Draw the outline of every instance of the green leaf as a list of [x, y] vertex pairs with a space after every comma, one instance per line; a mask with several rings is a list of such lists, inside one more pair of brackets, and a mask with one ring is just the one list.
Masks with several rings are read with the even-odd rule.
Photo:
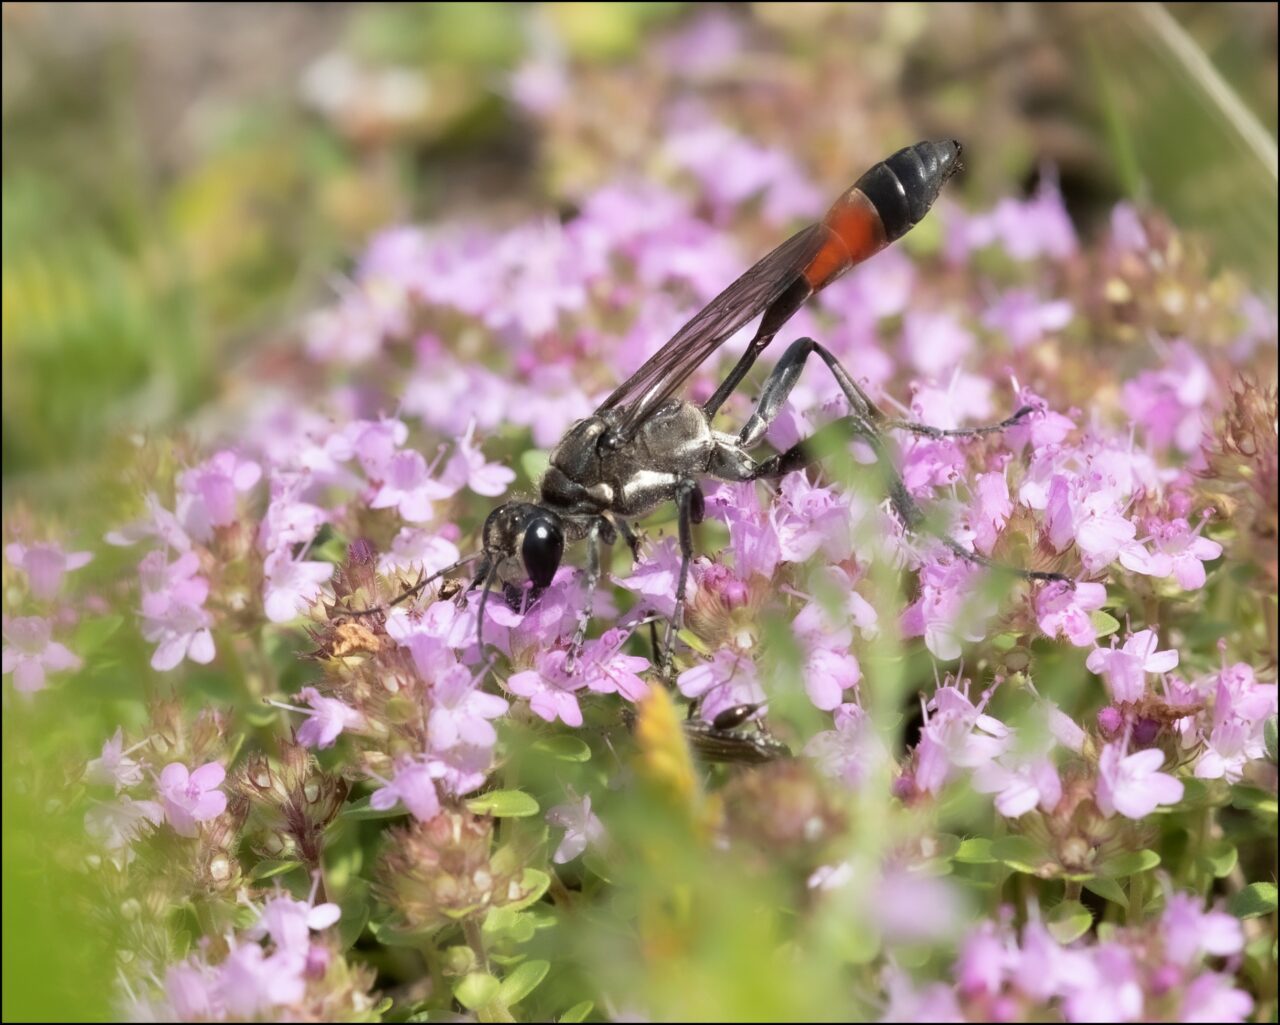
[[365, 797], [344, 807], [340, 816], [351, 821], [374, 820], [403, 817], [409, 813], [401, 804], [385, 810], [374, 809], [370, 805], [370, 797]]
[[531, 746], [533, 750], [559, 760], [571, 762], [584, 762], [589, 761], [592, 755], [590, 746], [579, 737], [565, 734], [540, 739]]
[[549, 451], [537, 449], [529, 449], [520, 454], [518, 461], [527, 478], [531, 481], [538, 481], [545, 474], [549, 464]]
[[1123, 889], [1115, 879], [1098, 877], [1085, 881], [1082, 886], [1101, 897], [1124, 908], [1128, 907], [1128, 898]]
[[1000, 838], [991, 845], [990, 852], [994, 859], [1020, 872], [1034, 874], [1038, 871], [1038, 866], [1045, 862], [1045, 853], [1038, 845], [1026, 837], [1015, 835]]
[[91, 655], [119, 629], [124, 619], [119, 614], [82, 620], [76, 627], [72, 648], [81, 659]]
[[491, 1003], [498, 997], [501, 984], [497, 978], [485, 972], [473, 972], [462, 978], [454, 988], [454, 997], [465, 1007], [473, 1011]]
[[1069, 944], [1085, 934], [1092, 925], [1092, 913], [1079, 901], [1071, 900], [1060, 903], [1050, 911], [1047, 917], [1048, 929], [1051, 935], [1061, 944]]
[[502, 981], [499, 991], [499, 999], [508, 1007], [514, 1006], [530, 994], [545, 978], [550, 968], [550, 962], [543, 960], [533, 960], [520, 965]]
[[954, 856], [955, 861], [970, 864], [992, 864], [997, 860], [992, 851], [993, 843], [989, 838], [974, 837], [963, 840]]
[[1238, 851], [1234, 843], [1226, 838], [1220, 838], [1211, 842], [1205, 851], [1201, 853], [1197, 861], [1202, 870], [1216, 878], [1224, 878], [1230, 874], [1238, 862]]
[[1277, 799], [1276, 795], [1256, 787], [1242, 786], [1236, 786], [1232, 788], [1231, 803], [1233, 807], [1259, 815], [1272, 818], [1277, 817]]
[[535, 816], [539, 810], [539, 804], [532, 796], [522, 791], [512, 790], [499, 790], [487, 793], [466, 802], [467, 809], [475, 814], [482, 815], [486, 814], [498, 818]]
[[271, 878], [302, 867], [303, 863], [295, 859], [267, 859], [258, 863], [250, 874], [250, 880], [256, 882]]
[[1125, 853], [1105, 862], [1099, 866], [1098, 874], [1104, 877], [1115, 878], [1133, 875], [1150, 870], [1158, 866], [1161, 860], [1159, 854], [1150, 849]]
[[526, 896], [506, 906], [509, 910], [518, 911], [524, 909], [537, 902], [546, 892], [549, 887], [551, 879], [548, 873], [536, 869], [526, 868], [523, 873], [521, 881], [521, 888], [526, 891]]
[[1277, 910], [1277, 885], [1269, 882], [1251, 883], [1229, 900], [1229, 910], [1238, 917], [1244, 919], [1270, 915]]
[[584, 1021], [595, 1005], [592, 1001], [583, 1001], [567, 1010], [558, 1020], [562, 1023], [578, 1023]]
[[1089, 616], [1097, 637], [1104, 637], [1117, 632], [1121, 625], [1118, 620], [1102, 609], [1093, 611]]
[[1264, 745], [1268, 758], [1274, 763], [1278, 761], [1277, 716], [1273, 716], [1266, 720], [1264, 724]]
[[383, 997], [372, 1011], [376, 1020], [392, 1008], [394, 1002], [393, 998], [389, 997]]

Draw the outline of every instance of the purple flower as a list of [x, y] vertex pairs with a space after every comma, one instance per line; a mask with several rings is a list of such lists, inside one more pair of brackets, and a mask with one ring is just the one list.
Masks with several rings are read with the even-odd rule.
[[565, 833], [552, 857], [554, 863], [563, 864], [573, 860], [583, 853], [589, 845], [597, 844], [606, 837], [604, 827], [593, 811], [589, 794], [577, 801], [555, 806], [548, 811], [546, 817], [549, 824], [564, 829]]
[[93, 557], [90, 552], [64, 552], [60, 546], [52, 543], [38, 542], [28, 545], [10, 543], [4, 547], [5, 558], [15, 567], [26, 573], [32, 595], [40, 601], [49, 601], [57, 596], [65, 573], [78, 569], [89, 563]]
[[433, 752], [441, 752], [460, 744], [483, 748], [492, 748], [496, 741], [496, 733], [489, 720], [495, 719], [508, 712], [509, 704], [503, 697], [482, 691], [466, 666], [456, 665], [436, 676], [431, 687], [432, 706], [428, 721], [428, 741]]
[[378, 565], [379, 571], [385, 574], [401, 571], [421, 572], [429, 576], [458, 562], [460, 555], [458, 548], [452, 541], [429, 530], [406, 527], [401, 529], [393, 541], [389, 552], [380, 557]]
[[130, 546], [147, 537], [155, 537], [169, 547], [181, 552], [191, 549], [191, 541], [178, 517], [163, 507], [154, 494], [147, 494], [145, 501], [149, 517], [106, 534], [104, 540], [115, 546]]
[[383, 785], [370, 796], [370, 807], [379, 810], [389, 810], [400, 801], [418, 821], [427, 821], [435, 817], [440, 811], [439, 797], [435, 781], [444, 774], [443, 767], [420, 758], [414, 759], [404, 758], [397, 763], [394, 775], [391, 781], [376, 777]]
[[1035, 599], [1035, 610], [1040, 629], [1049, 637], [1065, 636], [1075, 647], [1088, 647], [1096, 641], [1096, 631], [1089, 614], [1102, 607], [1106, 600], [1106, 587], [1099, 583], [1078, 582], [1073, 585], [1065, 582], [1052, 582], [1041, 589]]
[[1014, 756], [1006, 755], [976, 768], [973, 777], [973, 788], [980, 793], [997, 793], [995, 804], [998, 813], [1007, 818], [1017, 818], [1038, 807], [1046, 813], [1053, 811], [1062, 797], [1062, 782], [1052, 761], [1046, 756]]
[[1066, 300], [1043, 301], [1031, 289], [1014, 289], [1004, 293], [983, 315], [983, 323], [986, 328], [1005, 334], [1014, 350], [1021, 350], [1038, 342], [1047, 334], [1059, 331], [1069, 323], [1074, 313], [1072, 304]]
[[4, 623], [3, 632], [5, 642], [2, 654], [2, 673], [7, 675], [12, 673], [15, 689], [22, 693], [35, 693], [46, 686], [46, 673], [76, 670], [82, 666], [81, 660], [62, 644], [52, 640], [52, 622], [39, 617], [18, 617]]
[[117, 793], [126, 788], [137, 785], [142, 782], [144, 777], [142, 767], [134, 760], [127, 756], [130, 752], [143, 745], [145, 741], [126, 752], [123, 748], [123, 727], [118, 727], [112, 737], [104, 743], [100, 757], [89, 762], [86, 768], [86, 777], [93, 783], [113, 786]]
[[1155, 525], [1152, 531], [1157, 551], [1169, 561], [1171, 573], [1184, 590], [1197, 590], [1205, 584], [1206, 576], [1203, 562], [1219, 558], [1223, 550], [1220, 544], [1200, 535], [1199, 528], [1193, 531], [1185, 519], [1177, 518], [1165, 523]]
[[727, 649], [718, 649], [712, 658], [680, 673], [676, 681], [680, 692], [688, 698], [701, 698], [698, 708], [700, 717], [707, 722], [713, 721], [720, 712], [746, 704], [763, 704], [767, 697], [759, 682], [755, 665], [747, 654]]
[[1168, 895], [1165, 909], [1160, 922], [1164, 955], [1168, 962], [1184, 969], [1193, 966], [1202, 956], [1225, 957], [1240, 953], [1244, 948], [1245, 937], [1241, 923], [1235, 916], [1219, 911], [1203, 911], [1200, 899], [1187, 894], [1172, 893]]
[[1118, 943], [1102, 943], [1085, 955], [1072, 958], [1068, 973], [1064, 1004], [1065, 1017], [1071, 1022], [1128, 1022], [1141, 1019], [1143, 1009], [1143, 988], [1133, 953]]
[[226, 809], [227, 795], [219, 789], [225, 777], [225, 770], [218, 762], [210, 762], [191, 772], [182, 763], [174, 762], [163, 768], [158, 781], [158, 791], [168, 822], [179, 835], [194, 837], [197, 832], [197, 823], [214, 819]]
[[442, 477], [442, 482], [456, 491], [465, 486], [478, 495], [493, 497], [503, 494], [516, 477], [514, 472], [500, 464], [487, 463], [479, 447], [472, 444], [476, 424], [472, 421], [465, 434], [458, 442], [456, 451], [446, 464]]
[[589, 689], [597, 693], [617, 693], [629, 701], [637, 702], [648, 694], [648, 687], [640, 674], [649, 668], [648, 658], [623, 654], [621, 648], [630, 637], [630, 630], [614, 627], [583, 647], [580, 669]]
[[1198, 452], [1207, 422], [1206, 411], [1215, 390], [1212, 372], [1202, 358], [1187, 342], [1180, 340], [1171, 344], [1166, 355], [1166, 367], [1157, 371], [1145, 371], [1123, 386], [1122, 401], [1125, 409], [1135, 422], [1144, 428], [1152, 443], [1158, 448], [1173, 446], [1185, 454]]
[[265, 900], [258, 922], [245, 933], [254, 940], [269, 935], [277, 950], [305, 956], [311, 947], [311, 932], [326, 929], [339, 920], [342, 912], [336, 903], [323, 903], [313, 906], [314, 896], [308, 901], [297, 900], [286, 894], [282, 893]]
[[308, 747], [325, 748], [331, 747], [344, 730], [359, 730], [365, 728], [366, 723], [363, 715], [355, 709], [335, 698], [323, 696], [314, 687], [304, 687], [298, 693], [298, 698], [311, 706], [307, 719], [297, 730], [296, 737], [298, 743]]
[[[164, 983], [165, 993], [174, 1021], [193, 1022], [220, 1020], [226, 1016], [217, 987], [217, 976], [213, 969], [194, 959], [170, 967], [166, 973]], [[158, 1016], [153, 1020], [164, 1020]]]
[[305, 994], [306, 982], [304, 977], [305, 959], [288, 950], [280, 950], [267, 957], [261, 945], [251, 942], [234, 945], [226, 958], [218, 967], [218, 995], [230, 1016], [243, 1020], [255, 1020], [270, 1008], [297, 1003]]
[[1095, 648], [1086, 659], [1087, 668], [1093, 673], [1104, 676], [1113, 699], [1119, 702], [1137, 702], [1146, 691], [1146, 673], [1160, 674], [1172, 671], [1179, 663], [1178, 651], [1171, 649], [1157, 651], [1158, 638], [1154, 630], [1146, 629], [1131, 635], [1122, 648], [1116, 649], [1114, 636], [1111, 648]]
[[[615, 580], [618, 585], [641, 596], [646, 607], [666, 616], [673, 614], [675, 606], [675, 594], [681, 557], [675, 538], [668, 537], [658, 544], [649, 548], [642, 561], [636, 563], [630, 576]], [[687, 590], [687, 599], [691, 601], [696, 591], [696, 584], [691, 573]]]
[[913, 366], [925, 376], [936, 379], [959, 364], [973, 348], [976, 339], [951, 313], [909, 310], [903, 318], [902, 343]]
[[1002, 722], [984, 713], [987, 696], [975, 705], [968, 699], [967, 682], [965, 691], [953, 685], [941, 686], [924, 708], [925, 722], [916, 748], [915, 787], [922, 792], [938, 794], [957, 768], [976, 769], [1004, 753], [1010, 744], [1011, 732]]
[[186, 551], [172, 563], [167, 562], [163, 551], [157, 549], [145, 557], [140, 565], [142, 592], [143, 637], [158, 645], [150, 663], [159, 672], [175, 668], [185, 657], [201, 665], [211, 662], [216, 654], [210, 628], [213, 619], [203, 608], [209, 589], [207, 580], [197, 574], [200, 561], [194, 552]]
[[1228, 1023], [1245, 1022], [1249, 1020], [1254, 1008], [1253, 998], [1245, 991], [1235, 988], [1232, 977], [1219, 973], [1207, 972], [1193, 979], [1184, 992], [1181, 1007], [1176, 1016], [1176, 1021], [1188, 1023]]
[[1102, 813], [1109, 817], [1117, 812], [1130, 819], [1139, 820], [1152, 813], [1158, 806], [1175, 804], [1182, 800], [1184, 785], [1172, 776], [1161, 771], [1166, 757], [1161, 750], [1152, 747], [1126, 756], [1123, 746], [1117, 743], [1111, 743], [1104, 746], [1099, 756], [1097, 788], [1097, 804]]
[[835, 729], [818, 733], [805, 745], [804, 754], [815, 762], [821, 771], [856, 790], [872, 779], [889, 764], [889, 754], [879, 734], [863, 709], [855, 704], [844, 704], [835, 709], [834, 720]]
[[974, 501], [969, 518], [969, 524], [973, 537], [974, 546], [978, 551], [990, 555], [1013, 510], [1007, 479], [1003, 471], [979, 474], [974, 481]]
[[96, 804], [87, 811], [85, 817], [85, 830], [113, 853], [125, 852], [148, 827], [161, 825], [165, 817], [164, 808], [158, 802], [146, 800], [139, 801], [121, 794], [114, 801]]
[[335, 568], [332, 563], [294, 559], [287, 547], [269, 554], [264, 561], [264, 609], [268, 620], [277, 623], [288, 622], [309, 610], [321, 590], [321, 586], [331, 578]]
[[939, 660], [950, 661], [961, 657], [963, 641], [982, 641], [986, 630], [981, 624], [995, 611], [990, 601], [969, 587], [980, 575], [978, 568], [957, 559], [943, 563], [932, 562], [925, 565], [920, 574], [920, 596], [902, 615], [902, 630], [905, 637], [924, 636], [927, 649]]
[[261, 468], [258, 463], [241, 457], [232, 451], [225, 450], [215, 454], [203, 463], [183, 472], [179, 478], [180, 495], [177, 508], [178, 515], [190, 536], [202, 541], [210, 540], [215, 528], [233, 524], [237, 515], [237, 494], [251, 490], [261, 478]]
[[271, 499], [259, 529], [257, 541], [260, 550], [269, 553], [297, 544], [309, 544], [330, 517], [326, 511], [313, 503], [304, 500], [303, 495], [315, 482], [310, 473], [291, 473], [278, 471], [272, 473], [270, 483]]
[[581, 673], [569, 673], [564, 670], [568, 652], [561, 650], [540, 651], [535, 657], [535, 668], [514, 674], [508, 680], [506, 686], [512, 693], [529, 699], [531, 711], [547, 722], [561, 721], [570, 727], [582, 726], [583, 718], [575, 693], [587, 685], [586, 677]]
[[372, 509], [395, 508], [406, 521], [417, 523], [429, 520], [434, 516], [433, 503], [451, 497], [457, 489], [447, 484], [433, 479], [422, 454], [411, 449], [395, 453], [386, 467], [385, 475], [369, 504]]

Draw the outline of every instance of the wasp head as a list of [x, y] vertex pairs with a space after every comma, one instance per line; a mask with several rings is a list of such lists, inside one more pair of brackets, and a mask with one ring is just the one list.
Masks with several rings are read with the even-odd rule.
[[499, 578], [509, 582], [521, 574], [538, 589], [549, 587], [559, 566], [565, 546], [564, 528], [559, 517], [554, 512], [536, 504], [521, 502], [508, 502], [494, 510], [486, 519], [483, 530], [483, 542], [486, 558], [490, 560]]

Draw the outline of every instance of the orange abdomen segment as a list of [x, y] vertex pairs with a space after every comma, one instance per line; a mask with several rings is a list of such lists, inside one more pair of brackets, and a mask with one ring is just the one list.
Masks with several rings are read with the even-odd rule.
[[802, 273], [815, 292], [821, 289], [850, 268], [862, 262], [886, 247], [888, 240], [882, 220], [874, 205], [858, 188], [853, 187], [840, 197], [825, 216], [823, 223], [831, 230], [825, 243]]

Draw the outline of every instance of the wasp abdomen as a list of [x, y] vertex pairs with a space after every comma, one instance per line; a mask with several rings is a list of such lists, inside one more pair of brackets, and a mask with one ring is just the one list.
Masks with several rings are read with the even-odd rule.
[[952, 140], [935, 142], [925, 141], [899, 151], [876, 165], [863, 175], [854, 186], [874, 204], [883, 224], [887, 241], [895, 241], [923, 219], [935, 201], [943, 185], [959, 167], [960, 144]]

